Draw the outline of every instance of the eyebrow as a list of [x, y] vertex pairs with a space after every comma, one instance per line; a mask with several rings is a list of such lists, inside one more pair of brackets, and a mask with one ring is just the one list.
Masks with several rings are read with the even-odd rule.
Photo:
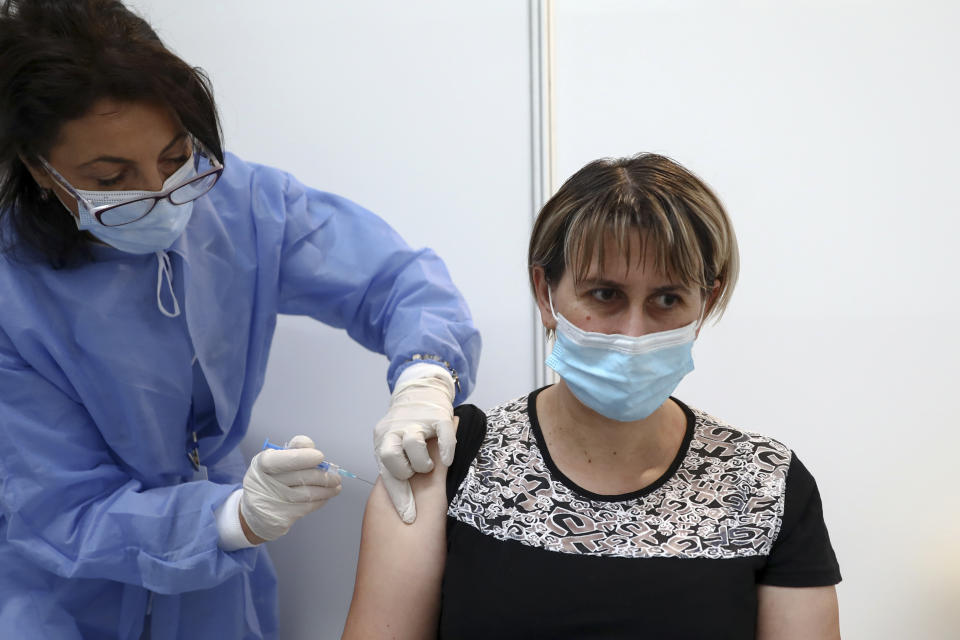
[[[77, 166], [77, 168], [82, 168], [98, 162], [106, 162], [118, 164], [126, 164], [132, 161], [129, 159], [115, 156], [103, 155], [88, 161]], [[186, 131], [183, 131], [178, 134], [162, 149], [158, 155], [162, 156], [183, 139], [188, 135]]]
[[[619, 288], [624, 287], [622, 283], [614, 280], [610, 280], [602, 278], [586, 278], [578, 283], [579, 286], [590, 287], [615, 288]], [[670, 293], [678, 291], [688, 291], [689, 287], [679, 283], [673, 283], [654, 288], [653, 292], [657, 294], [664, 293]]]
[[618, 288], [623, 286], [621, 282], [619, 282], [602, 278], [585, 278], [576, 283], [580, 286], [591, 287]]

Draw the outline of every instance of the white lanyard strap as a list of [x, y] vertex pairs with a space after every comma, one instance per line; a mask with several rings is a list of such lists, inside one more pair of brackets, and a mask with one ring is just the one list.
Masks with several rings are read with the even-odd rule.
[[[158, 260], [157, 289], [157, 304], [159, 309], [162, 314], [169, 318], [179, 317], [181, 310], [174, 291], [172, 280], [172, 265], [169, 257], [165, 251], [157, 251], [156, 253]], [[166, 281], [169, 292], [173, 302], [173, 311], [168, 311], [163, 305], [161, 293], [164, 280]]]

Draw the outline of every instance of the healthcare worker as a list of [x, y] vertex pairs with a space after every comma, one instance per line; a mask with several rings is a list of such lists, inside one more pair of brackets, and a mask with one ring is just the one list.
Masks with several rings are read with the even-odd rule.
[[166, 50], [149, 25], [115, 0], [7, 0], [0, 10], [0, 444], [0, 638], [275, 638], [278, 630], [276, 577], [261, 541], [275, 539], [339, 491], [339, 478], [316, 468], [324, 457], [304, 435], [291, 440], [289, 449], [260, 452], [246, 468], [238, 449], [263, 380], [277, 313], [304, 314], [345, 330], [361, 345], [388, 355], [392, 405], [373, 435], [384, 481], [403, 520], [416, 518], [407, 476], [433, 468], [423, 440], [437, 436], [444, 464], [453, 454], [452, 403], [466, 398], [474, 379], [481, 343], [466, 306], [435, 253], [413, 250], [383, 221], [347, 199], [307, 188], [282, 171], [245, 162], [223, 151], [216, 110], [206, 77]]

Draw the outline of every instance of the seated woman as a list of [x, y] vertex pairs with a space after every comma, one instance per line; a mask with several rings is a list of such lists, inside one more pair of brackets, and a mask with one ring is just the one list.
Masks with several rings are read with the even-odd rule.
[[827, 533], [816, 483], [795, 454], [777, 440], [735, 428], [669, 395], [692, 368], [691, 347], [705, 318], [719, 317], [729, 302], [739, 267], [733, 228], [719, 200], [697, 177], [666, 157], [646, 154], [631, 158], [593, 161], [569, 179], [538, 215], [530, 242], [528, 269], [544, 327], [557, 338], [547, 362], [561, 380], [484, 412], [468, 404], [458, 408], [458, 440], [453, 465], [412, 479], [420, 516], [407, 526], [396, 515], [382, 486], [373, 489], [364, 520], [357, 580], [344, 638], [706, 638], [823, 639], [840, 637], [835, 586], [841, 576]]

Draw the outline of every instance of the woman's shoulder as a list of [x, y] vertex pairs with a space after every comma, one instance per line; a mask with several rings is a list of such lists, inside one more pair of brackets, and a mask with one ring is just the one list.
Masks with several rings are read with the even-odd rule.
[[447, 474], [448, 499], [451, 499], [466, 475], [471, 464], [478, 455], [489, 435], [498, 445], [509, 445], [511, 440], [510, 434], [521, 433], [530, 423], [527, 408], [528, 399], [532, 394], [528, 393], [499, 404], [485, 411], [472, 404], [461, 404], [454, 409], [454, 414], [459, 420], [457, 428], [457, 441], [454, 459]]
[[765, 462], [776, 466], [789, 465], [792, 457], [792, 450], [781, 441], [761, 433], [736, 426], [705, 411], [678, 402], [694, 423], [693, 433], [691, 439], [691, 449], [706, 451], [717, 458], [757, 458]]
[[292, 173], [282, 169], [245, 160], [231, 153], [226, 153], [223, 173], [216, 187], [210, 192], [211, 202], [220, 216], [245, 217], [252, 216], [258, 226], [288, 226], [295, 236], [305, 235], [336, 214], [365, 218], [374, 214], [361, 205], [343, 196], [304, 184]]
[[273, 167], [248, 161], [230, 152], [224, 152], [224, 170], [215, 188], [209, 194], [215, 199], [227, 197], [233, 200], [241, 196], [248, 197], [255, 191], [268, 192], [275, 190], [280, 194], [284, 191], [290, 178], [289, 174]]
[[225, 152], [224, 170], [217, 187], [211, 194], [228, 193], [236, 196], [240, 194], [250, 197], [255, 193], [260, 197], [278, 196], [290, 201], [296, 201], [306, 196], [309, 190], [311, 196], [335, 207], [341, 208], [358, 207], [359, 205], [342, 196], [320, 189], [311, 188], [304, 184], [292, 173], [280, 168], [244, 159], [234, 153]]
[[524, 423], [529, 421], [529, 415], [527, 411], [528, 401], [532, 394], [528, 393], [500, 403], [488, 409], [484, 410], [472, 404], [462, 404], [455, 408], [455, 413], [460, 419], [461, 428], [465, 425], [482, 425], [483, 429], [492, 425], [497, 426], [520, 422]]
[[695, 460], [713, 462], [713, 468], [728, 472], [734, 472], [743, 480], [749, 481], [762, 491], [776, 488], [779, 493], [805, 496], [818, 491], [815, 478], [793, 449], [778, 439], [756, 432], [738, 428], [699, 409], [687, 408], [694, 418], [696, 425], [687, 456]]

